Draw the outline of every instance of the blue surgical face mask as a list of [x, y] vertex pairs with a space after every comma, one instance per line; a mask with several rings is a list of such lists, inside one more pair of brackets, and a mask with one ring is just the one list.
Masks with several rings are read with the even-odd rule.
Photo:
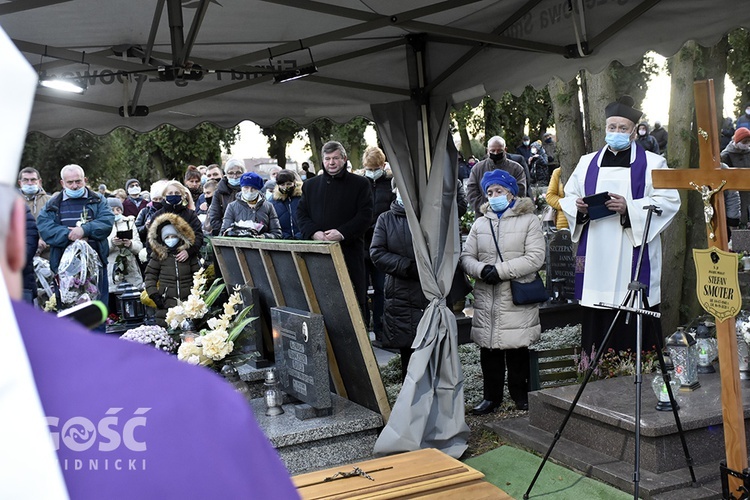
[[253, 202], [258, 199], [259, 194], [260, 194], [258, 190], [245, 190], [243, 189], [241, 193], [242, 199], [249, 202]]
[[173, 206], [178, 205], [182, 202], [182, 196], [180, 195], [169, 195], [165, 197], [165, 199], [166, 203]]
[[64, 189], [65, 195], [69, 198], [80, 198], [84, 196], [85, 192], [85, 187], [81, 187], [81, 188], [74, 190], [67, 188]]
[[39, 186], [35, 185], [25, 184], [21, 186], [21, 191], [26, 195], [32, 195], [36, 194], [39, 190]]
[[116, 214], [114, 217], [115, 222], [118, 222], [122, 220], [123, 216], [122, 214]]
[[307, 176], [304, 174], [303, 173], [300, 177], [302, 181], [306, 180]]
[[404, 206], [402, 197], [401, 196], [399, 192], [397, 190], [396, 195], [396, 201], [399, 205]]
[[489, 198], [489, 202], [491, 209], [495, 212], [501, 212], [507, 209], [509, 205], [509, 201], [506, 195], [500, 195], [495, 197]]
[[201, 183], [202, 185], [205, 184], [208, 179], [208, 178], [205, 174], [201, 176]]
[[373, 180], [376, 180], [380, 178], [384, 173], [383, 169], [378, 169], [376, 170], [366, 170], [365, 172], [365, 176]]
[[606, 143], [609, 145], [612, 150], [616, 151], [620, 151], [625, 149], [629, 147], [631, 142], [630, 138], [630, 134], [618, 132], [607, 132], [605, 138]]
[[180, 243], [180, 238], [176, 236], [168, 236], [164, 241], [164, 242], [168, 247], [173, 248], [178, 245], [179, 241]]
[[240, 178], [234, 178], [228, 177], [227, 180], [230, 185], [234, 187], [239, 186], [240, 184]]

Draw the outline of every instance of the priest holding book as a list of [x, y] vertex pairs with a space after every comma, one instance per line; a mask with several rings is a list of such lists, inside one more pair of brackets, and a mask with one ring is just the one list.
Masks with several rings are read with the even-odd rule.
[[[606, 144], [601, 150], [582, 156], [564, 188], [565, 197], [559, 202], [569, 224], [573, 241], [577, 243], [575, 286], [576, 297], [584, 308], [582, 327], [582, 349], [588, 353], [599, 348], [617, 312], [612, 309], [597, 307], [598, 303], [621, 304], [627, 294], [629, 282], [633, 281], [648, 213], [644, 208], [653, 204], [663, 211], [661, 215], [652, 217], [638, 281], [645, 285], [644, 306], [658, 312], [660, 302], [661, 260], [661, 234], [668, 226], [681, 206], [677, 189], [653, 189], [651, 171], [668, 168], [663, 157], [646, 151], [635, 142], [636, 126], [642, 115], [641, 111], [633, 108], [634, 100], [626, 95], [606, 107]], [[636, 350], [636, 322], [633, 318], [626, 326], [623, 313], [615, 326], [607, 347], [617, 351]], [[643, 350], [651, 350], [661, 343], [661, 332], [657, 322], [644, 321]]]

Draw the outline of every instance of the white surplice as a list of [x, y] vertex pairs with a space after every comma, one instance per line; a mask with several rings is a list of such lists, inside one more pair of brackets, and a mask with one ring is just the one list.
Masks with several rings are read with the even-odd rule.
[[[662, 156], [646, 152], [647, 162], [644, 197], [634, 201], [631, 191], [631, 168], [621, 167], [606, 167], [600, 168], [595, 191], [591, 193], [585, 193], [586, 173], [596, 153], [587, 154], [582, 157], [564, 188], [565, 196], [559, 203], [568, 221], [573, 241], [579, 242], [584, 225], [589, 225], [583, 286], [580, 304], [589, 307], [599, 303], [620, 304], [626, 295], [628, 285], [632, 279], [632, 261], [634, 248], [641, 244], [648, 212], [644, 207], [654, 204], [663, 211], [661, 216], [653, 215], [647, 240], [650, 265], [650, 277], [648, 303], [651, 307], [661, 302], [660, 288], [662, 255], [660, 235], [670, 223], [680, 207], [680, 196], [676, 189], [653, 189], [651, 170], [668, 168]], [[577, 210], [575, 203], [577, 198], [606, 191], [626, 197], [631, 228], [622, 228], [619, 214], [581, 224], [576, 223]], [[634, 163], [636, 150], [631, 142], [630, 163]], [[603, 148], [597, 162], [600, 167], [604, 153]]]

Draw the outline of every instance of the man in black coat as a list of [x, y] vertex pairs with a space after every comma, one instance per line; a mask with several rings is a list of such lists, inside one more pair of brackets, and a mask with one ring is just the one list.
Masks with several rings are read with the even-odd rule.
[[303, 238], [311, 240], [340, 242], [348, 270], [361, 311], [365, 311], [366, 291], [364, 234], [370, 226], [373, 210], [372, 192], [369, 181], [363, 177], [346, 171], [347, 156], [345, 149], [339, 142], [331, 141], [323, 146], [321, 155], [325, 172], [304, 183], [302, 196], [297, 209], [297, 218]]

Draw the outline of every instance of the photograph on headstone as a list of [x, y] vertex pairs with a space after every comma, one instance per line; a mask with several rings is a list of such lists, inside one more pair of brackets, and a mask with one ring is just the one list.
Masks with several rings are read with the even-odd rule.
[[283, 391], [309, 405], [317, 411], [315, 416], [321, 416], [321, 412], [331, 411], [331, 396], [323, 319], [321, 315], [286, 307], [271, 308], [273, 334], [276, 358], [276, 368]]

